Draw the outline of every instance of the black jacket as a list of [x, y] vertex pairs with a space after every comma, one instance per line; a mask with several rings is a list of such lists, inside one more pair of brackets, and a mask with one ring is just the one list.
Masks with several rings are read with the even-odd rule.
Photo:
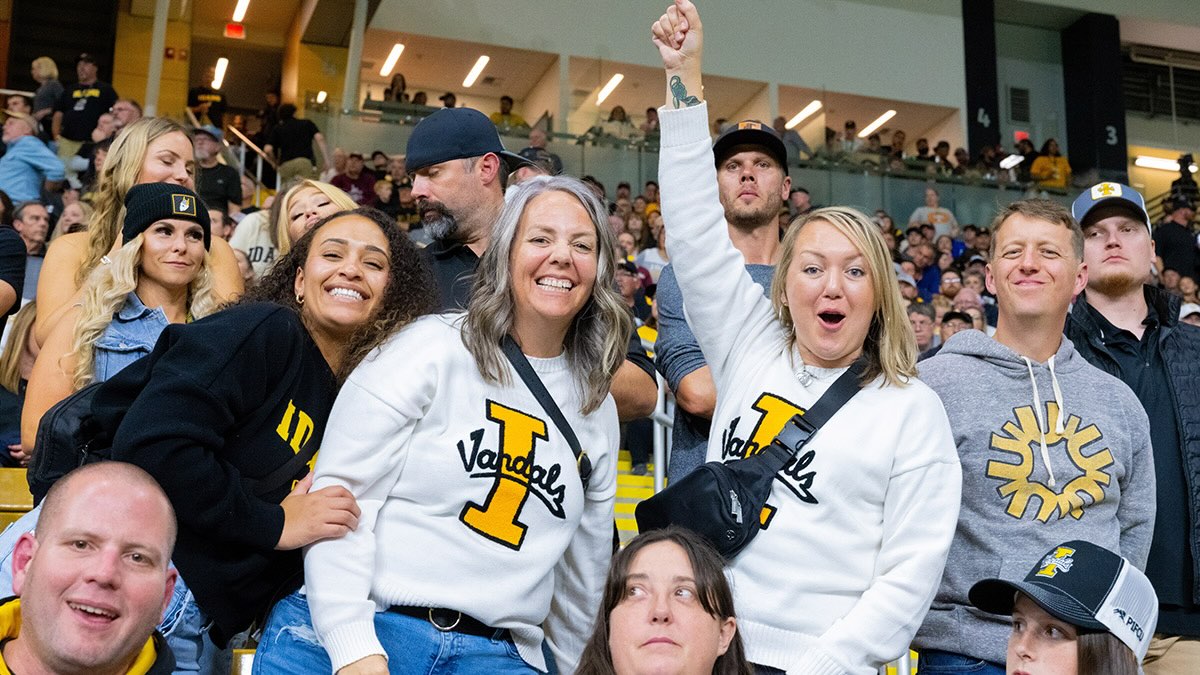
[[[337, 390], [335, 377], [295, 311], [267, 302], [229, 308], [192, 324], [168, 326], [150, 354], [121, 371], [98, 389], [91, 410], [112, 443], [112, 458], [142, 467], [160, 483], [176, 510], [179, 532], [173, 560], [199, 605], [213, 622], [212, 636], [219, 646], [267, 612], [273, 600], [301, 585], [301, 551], [275, 551], [285, 520], [280, 503], [290, 490], [292, 481], [284, 479], [269, 486], [259, 483], [284, 466], [311, 442], [319, 445]], [[303, 478], [309, 467], [297, 462], [293, 479]]]
[[[1147, 302], [1153, 305], [1160, 320], [1159, 348], [1169, 375], [1168, 385], [1174, 402], [1179, 425], [1178, 434], [1187, 489], [1191, 528], [1189, 539], [1193, 562], [1193, 602], [1200, 604], [1200, 398], [1196, 395], [1200, 387], [1200, 328], [1178, 321], [1181, 300], [1177, 296], [1148, 285], [1145, 289]], [[1077, 350], [1087, 361], [1114, 376], [1118, 375], [1118, 364], [1103, 343], [1099, 329], [1086, 311], [1073, 310], [1068, 317], [1064, 331]], [[1076, 301], [1076, 306], [1087, 301], [1082, 293]], [[1146, 411], [1152, 419], [1156, 411]]]

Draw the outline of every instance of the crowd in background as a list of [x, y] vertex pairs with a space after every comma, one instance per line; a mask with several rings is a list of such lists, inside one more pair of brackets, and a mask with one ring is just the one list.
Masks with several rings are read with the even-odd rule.
[[[1062, 401], [1091, 400], [1120, 383], [1082, 362], [1047, 311], [1057, 346], [1040, 359], [1008, 351], [1002, 316], [1017, 316], [995, 270], [1013, 255], [997, 248], [1001, 226], [1032, 219], [1061, 224], [1068, 242], [1128, 236], [1129, 224], [1101, 226], [1087, 205], [1073, 215], [1037, 200], [1005, 210], [993, 224], [960, 223], [931, 180], [908, 220], [818, 204], [786, 174], [798, 161], [868, 164], [895, 172], [1027, 183], [1050, 191], [1072, 188], [1072, 171], [1055, 138], [977, 153], [918, 138], [912, 153], [902, 130], [860, 138], [853, 119], [814, 149], [785, 125], [709, 120], [703, 103], [647, 112], [640, 126], [618, 105], [584, 137], [659, 143], [662, 123], [691, 140], [663, 150], [661, 181], [606, 186], [592, 176], [565, 177], [562, 161], [505, 95], [491, 116], [459, 107], [450, 92], [415, 129], [405, 149], [344, 148], [271, 92], [251, 134], [241, 116], [225, 121], [223, 94], [201, 86], [189, 92], [187, 123], [152, 117], [97, 78], [96, 58], [81, 53], [70, 88], [47, 57], [32, 62], [37, 92], [7, 97], [0, 163], [0, 328], [9, 323], [0, 362], [0, 464], [28, 466], [47, 410], [100, 382], [90, 409], [118, 459], [149, 473], [88, 469], [38, 497], [41, 505], [0, 538], [0, 584], [38, 617], [38, 541], [68, 518], [79, 491], [97, 489], [105, 503], [169, 504], [169, 533], [131, 518], [122, 538], [151, 532], [170, 544], [143, 545], [154, 582], [136, 631], [104, 665], [141, 664], [129, 672], [214, 671], [252, 624], [261, 629], [259, 672], [386, 672], [388, 665], [437, 658], [442, 632], [466, 635], [477, 672], [635, 672], [649, 660], [636, 640], [699, 645], [679, 672], [866, 672], [915, 640], [940, 657], [962, 656], [942, 638], [958, 630], [986, 635], [988, 668], [996, 665], [995, 620], [979, 612], [1014, 617], [1008, 660], [1030, 658], [1022, 627], [1122, 636], [1099, 645], [1136, 670], [1154, 635], [1127, 638], [1094, 608], [1060, 607], [1043, 594], [1084, 596], [1095, 589], [1046, 590], [1036, 578], [1074, 554], [1080, 567], [1147, 602], [1166, 573], [1151, 557], [1153, 472], [1180, 465], [1151, 460], [1145, 414], [1109, 426], [1122, 490], [1103, 504], [1120, 534], [1082, 542], [1081, 510], [1106, 501], [1100, 486], [1072, 492], [1060, 546], [1033, 537], [1002, 570], [962, 582], [952, 571], [982, 567], [983, 551], [968, 548], [973, 493], [957, 479], [974, 447], [963, 425], [981, 392], [949, 366], [968, 357], [1018, 373], [1038, 431], [1023, 450], [1043, 458], [1054, 486], [1049, 452], [1080, 425]], [[861, 355], [870, 376], [852, 422], [836, 428], [845, 447], [887, 446], [888, 456], [832, 465], [830, 436], [782, 472], [763, 524], [827, 551], [758, 548], [727, 562], [687, 530], [645, 532], [610, 561], [618, 447], [629, 450], [633, 475], [648, 473], [654, 358], [677, 402], [676, 442], [695, 436], [689, 461], [747, 459], [751, 442], [769, 442], [747, 411], [802, 410], [817, 389]], [[1151, 245], [1152, 268], [1144, 271], [1150, 330], [1200, 322], [1200, 245], [1193, 227], [1197, 194], [1184, 157], [1161, 222], [1150, 223], [1141, 195], [1124, 197]], [[691, 2], [679, 0], [654, 29], [667, 74], [698, 82], [700, 24]], [[283, 187], [266, 191], [229, 151], [245, 138], [263, 148]], [[1174, 588], [1162, 600], [1169, 634], [1195, 644], [1191, 594]], [[1116, 406], [1142, 412], [1141, 400], [1179, 408], [1175, 394], [1141, 381], [1112, 395]], [[0, 660], [14, 671], [56, 648], [33, 630]], [[779, 571], [798, 561], [838, 588], [818, 591]], [[829, 347], [816, 326], [853, 324], [863, 340]], [[117, 625], [122, 611], [72, 598], [71, 611]], [[428, 108], [397, 73], [383, 99]], [[17, 638], [20, 612], [0, 604], [0, 635]], [[1175, 446], [1185, 456], [1196, 435], [1185, 410]], [[781, 610], [779, 594], [812, 602], [804, 618]], [[528, 146], [510, 154], [497, 133], [528, 132]], [[847, 281], [813, 281], [832, 260], [845, 267]], [[436, 447], [451, 451], [419, 467], [409, 451]], [[800, 503], [829, 513], [815, 525], [796, 516]], [[502, 596], [478, 592], [496, 574], [510, 582]], [[1090, 187], [1097, 204], [1128, 186]], [[417, 574], [420, 558], [434, 552], [439, 569]], [[449, 148], [451, 123], [470, 152]], [[1043, 419], [1039, 377], [1051, 393]], [[1087, 287], [1095, 304], [1111, 287]], [[925, 569], [946, 563], [945, 581]], [[671, 467], [673, 483], [693, 467]], [[137, 488], [122, 496], [113, 479]]]

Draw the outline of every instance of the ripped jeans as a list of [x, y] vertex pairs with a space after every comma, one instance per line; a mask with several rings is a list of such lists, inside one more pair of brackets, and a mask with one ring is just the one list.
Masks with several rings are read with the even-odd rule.
[[[208, 675], [217, 673], [221, 650], [211, 640], [206, 629], [209, 624], [208, 618], [195, 602], [193, 595], [181, 575], [176, 582], [171, 600], [158, 627], [175, 655], [176, 665], [174, 673], [197, 673]], [[17, 542], [22, 535], [35, 529], [43, 506], [38, 505], [8, 527], [0, 536], [0, 598], [13, 595], [12, 557]]]
[[[490, 675], [503, 674], [540, 675], [538, 671], [522, 659], [511, 639], [506, 636], [483, 637], [456, 632], [441, 632], [428, 621], [390, 612], [375, 613], [375, 632], [387, 652], [389, 672], [393, 675], [424, 675], [431, 673], [450, 675]], [[313, 626], [306, 596], [297, 590], [279, 601], [269, 614], [254, 660], [253, 675], [289, 675], [293, 673], [332, 673], [332, 661], [319, 641]]]

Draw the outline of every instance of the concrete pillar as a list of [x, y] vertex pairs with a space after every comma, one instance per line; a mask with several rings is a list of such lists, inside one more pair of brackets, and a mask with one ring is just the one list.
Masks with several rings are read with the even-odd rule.
[[341, 107], [344, 112], [356, 111], [359, 107], [358, 94], [363, 46], [367, 20], [368, 6], [368, 0], [355, 0], [354, 13], [349, 40], [347, 59], [347, 64], [342, 97]]
[[555, 120], [554, 131], [558, 133], [565, 133], [569, 132], [568, 125], [569, 115], [571, 111], [571, 94], [572, 90], [569, 65], [570, 55], [566, 53], [560, 53], [558, 61], [559, 71], [559, 113]]
[[162, 72], [166, 36], [170, 7], [170, 0], [156, 0], [152, 37], [149, 55], [146, 89], [144, 99], [144, 114], [149, 117], [156, 116]]

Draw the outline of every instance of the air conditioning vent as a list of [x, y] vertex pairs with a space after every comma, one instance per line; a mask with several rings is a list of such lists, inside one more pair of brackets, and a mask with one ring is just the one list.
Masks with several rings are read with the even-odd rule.
[[1027, 88], [1009, 87], [1009, 107], [1010, 121], [1017, 123], [1027, 123], [1031, 122], [1030, 106], [1030, 92]]
[[1132, 45], [1129, 49], [1130, 60], [1136, 63], [1165, 66], [1169, 66], [1194, 70], [1200, 70], [1200, 53], [1183, 51], [1145, 45]]

